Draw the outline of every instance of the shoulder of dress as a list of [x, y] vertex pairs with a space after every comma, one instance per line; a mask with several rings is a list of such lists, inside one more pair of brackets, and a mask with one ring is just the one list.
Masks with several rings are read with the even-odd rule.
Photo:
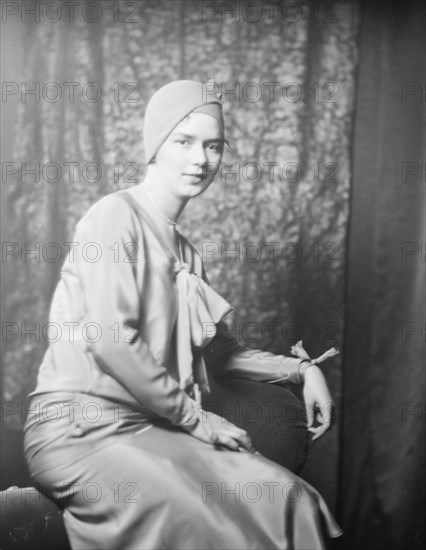
[[93, 219], [106, 216], [111, 216], [115, 223], [124, 219], [130, 219], [136, 216], [126, 201], [120, 197], [119, 192], [113, 192], [103, 197], [93, 204], [89, 208], [77, 224], [80, 225]]

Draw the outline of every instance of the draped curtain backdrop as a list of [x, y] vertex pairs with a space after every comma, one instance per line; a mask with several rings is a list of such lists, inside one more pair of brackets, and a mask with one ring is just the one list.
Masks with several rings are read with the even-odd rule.
[[340, 483], [340, 505], [346, 532], [345, 548], [410, 549], [424, 547], [425, 489], [424, 467], [425, 449], [425, 197], [425, 8], [425, 4], [397, 2], [367, 2], [363, 5], [353, 151], [353, 176], [349, 243], [346, 329], [343, 388], [343, 410]]
[[[241, 344], [287, 354], [300, 338], [313, 357], [334, 345], [343, 352], [324, 367], [339, 410], [338, 427], [310, 448], [309, 461], [302, 475], [316, 486], [339, 516], [347, 533], [343, 548], [405, 548], [401, 541], [412, 532], [412, 549], [419, 539], [417, 520], [420, 503], [419, 458], [414, 446], [421, 424], [414, 412], [420, 399], [421, 318], [413, 313], [421, 298], [420, 209], [421, 101], [412, 94], [405, 103], [400, 99], [401, 76], [421, 86], [420, 68], [413, 62], [422, 34], [415, 14], [408, 14], [404, 24], [385, 9], [362, 8], [355, 2], [256, 2], [144, 1], [136, 2], [80, 2], [71, 17], [55, 17], [54, 4], [63, 9], [68, 2], [37, 2], [41, 15], [22, 17], [23, 3], [15, 1], [18, 11], [2, 18], [3, 80], [9, 86], [3, 99], [2, 194], [3, 221], [2, 366], [3, 434], [20, 433], [27, 395], [34, 387], [37, 370], [49, 338], [57, 335], [47, 330], [49, 302], [77, 220], [91, 204], [106, 194], [141, 182], [145, 168], [142, 137], [143, 114], [149, 97], [160, 86], [178, 77], [207, 81], [213, 76], [223, 94], [227, 136], [232, 148], [227, 150], [213, 187], [187, 207], [180, 226], [203, 255], [211, 285], [236, 307], [228, 322]], [[2, 448], [2, 483], [18, 482], [3, 473], [19, 463], [19, 454], [10, 445]], [[420, 173], [401, 183], [402, 162], [420, 165]], [[405, 240], [419, 245], [419, 253], [401, 262], [401, 248]], [[406, 330], [418, 332], [403, 342], [401, 324], [407, 320]], [[404, 481], [410, 483], [406, 500], [401, 492]], [[406, 423], [396, 412], [406, 410]]]

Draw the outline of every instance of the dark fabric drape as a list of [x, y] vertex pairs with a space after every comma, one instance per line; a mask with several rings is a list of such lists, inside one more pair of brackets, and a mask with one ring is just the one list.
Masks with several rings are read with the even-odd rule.
[[424, 261], [424, 171], [425, 138], [424, 66], [425, 36], [420, 3], [365, 3], [362, 10], [361, 47], [354, 138], [354, 164], [349, 245], [346, 344], [343, 405], [344, 415], [341, 452], [342, 462], [340, 481], [342, 520], [346, 533], [343, 546], [345, 550], [362, 548], [395, 550], [423, 548], [424, 540], [424, 318]]

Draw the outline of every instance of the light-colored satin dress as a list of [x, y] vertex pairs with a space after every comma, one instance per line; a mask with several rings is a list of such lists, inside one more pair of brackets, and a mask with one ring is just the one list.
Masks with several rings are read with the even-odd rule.
[[[257, 453], [230, 451], [201, 442], [182, 429], [198, 421], [201, 409], [192, 390], [205, 382], [201, 350], [214, 335], [214, 326], [229, 310], [229, 305], [204, 282], [202, 260], [187, 240], [180, 236], [181, 258], [173, 258], [137, 205], [117, 192], [96, 203], [80, 221], [52, 303], [50, 318], [52, 338], [40, 370], [25, 429], [25, 452], [30, 471], [39, 488], [65, 508], [65, 523], [72, 547], [82, 549], [304, 549], [325, 549], [324, 536], [337, 537], [341, 532], [320, 495], [300, 478]], [[234, 376], [268, 382], [298, 382], [300, 360], [254, 350], [244, 350], [234, 355], [222, 368]]]

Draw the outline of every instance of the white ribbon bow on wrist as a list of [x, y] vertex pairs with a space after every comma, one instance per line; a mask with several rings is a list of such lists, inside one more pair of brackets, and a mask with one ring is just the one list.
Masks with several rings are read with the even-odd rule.
[[339, 354], [339, 351], [333, 347], [328, 350], [316, 359], [312, 359], [303, 347], [303, 343], [301, 339], [291, 348], [290, 352], [294, 355], [302, 359], [310, 360], [312, 364], [317, 364], [322, 362], [329, 358]]

